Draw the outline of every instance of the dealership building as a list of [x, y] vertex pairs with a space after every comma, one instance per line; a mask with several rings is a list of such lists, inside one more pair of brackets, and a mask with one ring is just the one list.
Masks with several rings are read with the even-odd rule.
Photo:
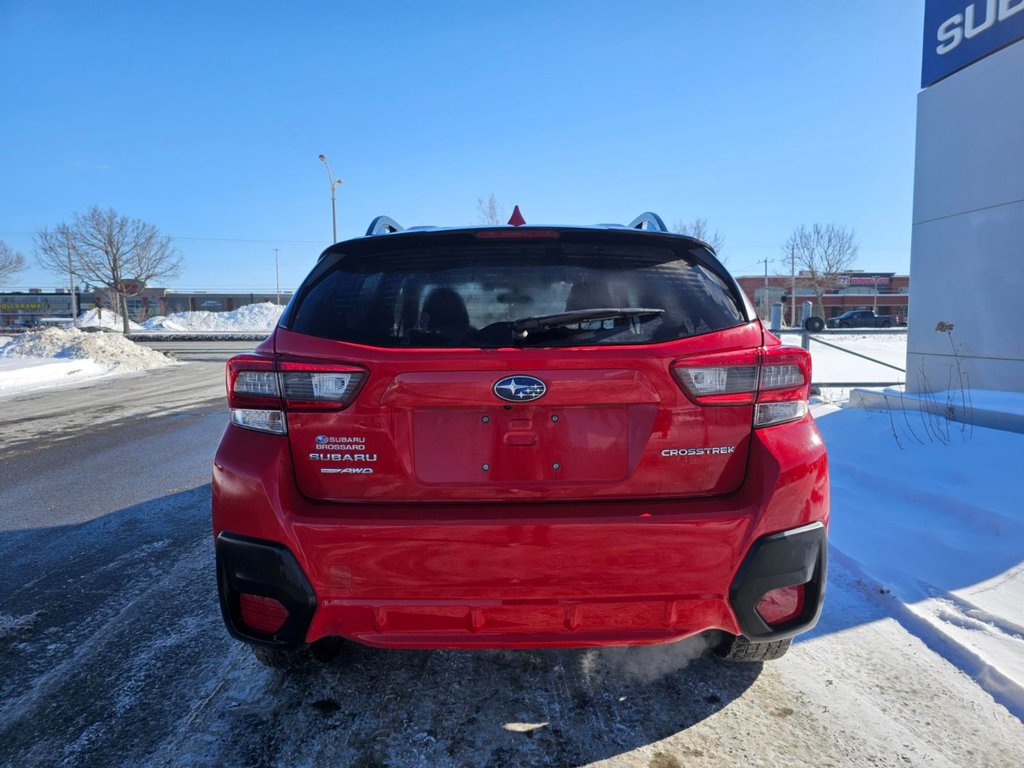
[[[1020, 330], [1016, 312], [1024, 286], [1024, 0], [926, 0], [921, 91], [918, 96], [916, 158], [910, 278], [914, 284], [908, 340], [907, 385], [911, 393], [944, 388], [957, 365], [968, 374], [971, 389], [1024, 392], [1024, 334]], [[953, 325], [951, 332], [936, 331], [940, 323]]]

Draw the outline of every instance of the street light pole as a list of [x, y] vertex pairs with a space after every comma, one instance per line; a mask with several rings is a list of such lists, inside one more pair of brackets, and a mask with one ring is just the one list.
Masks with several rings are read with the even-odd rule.
[[324, 163], [328, 177], [331, 191], [332, 221], [332, 243], [338, 242], [337, 241], [336, 195], [336, 187], [344, 182], [339, 178], [334, 178], [329, 165], [327, 156], [321, 153], [318, 158]]

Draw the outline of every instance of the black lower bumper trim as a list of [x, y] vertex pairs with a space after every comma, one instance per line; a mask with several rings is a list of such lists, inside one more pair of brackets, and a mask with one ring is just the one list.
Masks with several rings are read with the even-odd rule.
[[[317, 604], [316, 596], [297, 561], [290, 551], [282, 544], [222, 532], [217, 536], [216, 549], [218, 588], [223, 618], [231, 635], [247, 642], [281, 649], [298, 648], [305, 644], [305, 636]], [[241, 617], [240, 596], [244, 593], [277, 599], [288, 611], [288, 618], [276, 633], [266, 634], [246, 626]]]
[[[730, 589], [730, 601], [743, 635], [752, 640], [762, 641], [787, 638], [812, 628], [819, 618], [824, 595], [827, 566], [827, 534], [823, 523], [817, 522], [806, 526], [765, 536], [755, 542], [740, 567]], [[766, 593], [775, 589], [805, 584], [804, 606], [800, 615], [782, 625], [768, 625], [757, 612], [756, 605]]]

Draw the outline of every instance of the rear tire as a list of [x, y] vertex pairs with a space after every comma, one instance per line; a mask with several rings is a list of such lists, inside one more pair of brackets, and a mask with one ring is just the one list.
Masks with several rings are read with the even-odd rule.
[[287, 671], [298, 671], [331, 661], [338, 656], [342, 648], [342, 641], [335, 638], [328, 638], [298, 650], [286, 650], [254, 645], [249, 646], [255, 658], [263, 665], [270, 668]]
[[296, 651], [288, 651], [260, 646], [250, 646], [252, 653], [261, 664], [269, 668], [290, 671], [294, 671], [306, 668], [312, 665], [313, 661], [312, 657], [308, 650]]
[[778, 659], [785, 655], [793, 641], [789, 638], [781, 640], [762, 642], [753, 642], [742, 636], [730, 636], [715, 649], [715, 655], [724, 662], [760, 662]]
[[892, 323], [890, 321], [886, 320], [881, 323], [881, 327], [884, 328], [888, 328], [892, 327]]
[[806, 330], [816, 333], [821, 331], [825, 326], [824, 320], [819, 317], [813, 316], [806, 319], [804, 326]]

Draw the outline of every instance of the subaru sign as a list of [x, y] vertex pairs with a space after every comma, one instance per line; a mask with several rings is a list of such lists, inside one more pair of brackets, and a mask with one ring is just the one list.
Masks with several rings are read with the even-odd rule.
[[927, 0], [926, 6], [921, 87], [927, 87], [984, 57], [1019, 40], [1024, 38], [1024, 0]]

